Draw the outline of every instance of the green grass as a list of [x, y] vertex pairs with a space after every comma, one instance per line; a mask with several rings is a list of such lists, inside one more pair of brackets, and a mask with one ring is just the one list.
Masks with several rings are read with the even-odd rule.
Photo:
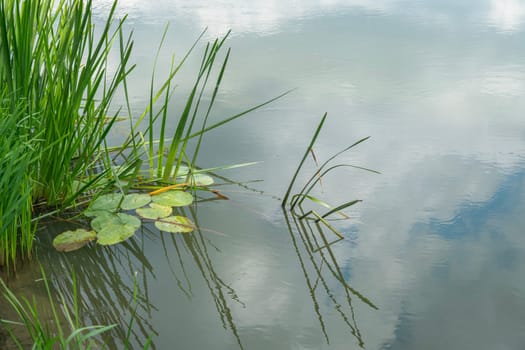
[[[128, 77], [135, 67], [130, 62], [133, 44], [132, 35], [123, 35], [126, 17], [116, 20], [115, 15], [117, 0], [113, 4], [105, 22], [97, 29], [92, 20], [91, 0], [2, 0], [0, 4], [0, 65], [1, 107], [0, 135], [8, 135], [0, 140], [0, 165], [7, 170], [0, 175], [0, 264], [15, 264], [19, 252], [23, 258], [30, 256], [36, 221], [42, 217], [84, 205], [99, 194], [112, 191], [134, 191], [174, 183], [170, 175], [184, 163], [195, 169], [203, 135], [207, 132], [234, 120], [281, 97], [288, 92], [260, 104], [219, 120], [212, 120], [212, 109], [228, 63], [230, 50], [223, 53], [227, 35], [206, 45], [195, 80], [178, 115], [173, 116], [170, 101], [174, 93], [175, 78], [189, 56], [200, 43], [200, 36], [179, 63], [173, 60], [170, 73], [159, 82], [155, 79], [155, 66], [151, 77], [150, 101], [144, 112], [137, 116], [133, 115], [128, 93]], [[111, 144], [111, 130], [124, 113], [129, 120], [129, 137], [121, 144]], [[116, 96], [125, 96], [124, 109], [112, 103]], [[169, 133], [166, 125], [175, 125], [174, 131]], [[160, 50], [167, 32], [167, 27], [158, 49]], [[187, 152], [192, 141], [194, 153]], [[109, 60], [117, 53], [118, 60]], [[111, 61], [111, 73], [107, 68]]]
[[30, 255], [35, 231], [34, 226], [31, 222], [32, 186], [30, 173], [36, 162], [36, 154], [33, 146], [38, 142], [38, 133], [34, 139], [30, 139], [26, 128], [32, 116], [26, 116], [23, 111], [25, 105], [19, 104], [12, 106], [8, 103], [4, 103], [6, 96], [5, 92], [0, 91], [0, 168], [2, 172], [0, 179], [0, 234], [0, 261], [0, 265], [8, 264], [14, 260], [18, 250], [27, 256]]

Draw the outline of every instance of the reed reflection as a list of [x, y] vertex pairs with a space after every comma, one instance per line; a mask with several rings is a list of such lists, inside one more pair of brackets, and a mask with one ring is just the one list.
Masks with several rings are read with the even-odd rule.
[[[313, 223], [308, 220], [303, 220], [283, 209], [283, 215], [308, 288], [312, 299], [312, 305], [318, 318], [321, 329], [327, 343], [330, 343], [328, 332], [319, 299], [328, 299], [343, 321], [347, 326], [361, 348], [365, 348], [365, 343], [357, 322], [352, 298], [355, 297], [373, 309], [378, 309], [369, 299], [348, 284], [344, 277], [338, 262], [331, 248], [332, 245], [342, 240], [338, 236], [330, 242], [326, 234], [325, 229], [318, 221]], [[336, 290], [341, 290], [345, 290], [343, 300], [337, 295]]]
[[[189, 235], [160, 235], [160, 239], [171, 273], [179, 288], [188, 299], [194, 297], [191, 280], [189, 276], [187, 265], [189, 263], [193, 264], [198, 270], [208, 289], [209, 293], [212, 298], [220, 320], [224, 329], [229, 329], [234, 337], [240, 349], [244, 349], [241, 339], [238, 332], [238, 328], [233, 317], [230, 302], [235, 302], [245, 307], [244, 303], [239, 298], [236, 292], [215, 270], [213, 261], [210, 256], [209, 249], [219, 250], [210, 240], [206, 238], [199, 224], [197, 212], [195, 207], [191, 207], [187, 209], [179, 209], [177, 215], [182, 215], [191, 217], [196, 226], [195, 232]], [[214, 200], [214, 198], [207, 198], [206, 200]]]
[[[64, 308], [74, 304], [74, 283], [71, 275], [76, 276], [76, 282], [79, 293], [78, 312], [84, 324], [120, 325], [105, 335], [103, 340], [109, 348], [122, 348], [126, 339], [133, 343], [131, 348], [138, 347], [142, 348], [148, 339], [152, 339], [151, 348], [155, 348], [155, 336], [159, 335], [154, 326], [153, 316], [159, 309], [150, 296], [150, 283], [157, 279], [154, 267], [146, 253], [148, 245], [161, 245], [164, 257], [177, 287], [187, 299], [191, 299], [195, 296], [192, 284], [195, 275], [188, 271], [196, 268], [205, 284], [214, 303], [220, 321], [224, 329], [230, 330], [240, 349], [244, 349], [230, 305], [233, 301], [245, 307], [234, 290], [216, 271], [209, 250], [220, 251], [205, 235], [199, 224], [196, 207], [176, 210], [176, 214], [190, 217], [197, 227], [193, 234], [162, 234], [151, 224], [145, 221], [141, 229], [135, 236], [118, 245], [107, 247], [95, 245], [67, 254], [48, 249], [52, 241], [40, 243], [47, 248], [39, 250], [39, 259], [44, 267], [56, 294], [64, 295]], [[51, 230], [60, 231], [63, 227], [53, 226]], [[131, 337], [125, 333], [131, 331]], [[155, 264], [159, 262], [157, 256]]]
[[[116, 324], [120, 326], [103, 335], [103, 340], [109, 348], [122, 348], [127, 338], [142, 348], [149, 337], [154, 338], [157, 333], [150, 321], [153, 313], [157, 308], [148, 297], [148, 282], [150, 278], [156, 279], [153, 267], [144, 253], [145, 240], [152, 239], [143, 229], [142, 234], [138, 234], [121, 244], [109, 247], [104, 247], [96, 245], [67, 254], [61, 253], [51, 249], [39, 249], [38, 254], [39, 261], [43, 266], [49, 279], [50, 285], [57, 295], [63, 295], [64, 301], [63, 308], [70, 308], [74, 306], [75, 290], [78, 290], [78, 310], [70, 310], [80, 317], [83, 324], [105, 325]], [[45, 246], [52, 246], [50, 242], [41, 242]], [[54, 225], [51, 230], [61, 230]], [[41, 235], [51, 239], [52, 235]], [[151, 347], [155, 349], [154, 342]]]

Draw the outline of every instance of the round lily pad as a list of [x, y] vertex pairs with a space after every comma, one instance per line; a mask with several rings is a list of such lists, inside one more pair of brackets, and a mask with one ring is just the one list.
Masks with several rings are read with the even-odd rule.
[[[175, 170], [176, 166], [174, 165], [171, 170], [170, 177], [179, 177], [187, 175], [190, 171], [190, 169], [189, 167], [181, 164], [176, 174], [176, 176], [174, 176], [175, 174]], [[164, 174], [166, 172], [166, 168], [164, 166], [163, 171]]]
[[53, 246], [57, 251], [68, 252], [76, 250], [82, 247], [88, 243], [96, 238], [96, 233], [93, 231], [88, 231], [84, 229], [78, 229], [73, 231], [66, 231], [56, 236], [53, 241]]
[[110, 193], [101, 196], [94, 200], [89, 207], [84, 211], [84, 215], [89, 216], [96, 216], [104, 211], [109, 212], [115, 212], [118, 208], [119, 205], [122, 200], [123, 196], [121, 193]]
[[194, 230], [195, 226], [191, 220], [186, 217], [182, 216], [172, 216], [165, 218], [155, 222], [155, 225], [159, 230], [172, 233], [188, 233]]
[[209, 186], [213, 184], [214, 183], [214, 179], [210, 176], [206, 174], [202, 173], [198, 173], [190, 176], [189, 181], [191, 185], [198, 186]]
[[103, 227], [97, 234], [97, 243], [101, 245], [112, 245], [117, 244], [129, 238], [135, 234], [137, 228], [133, 226], [125, 224], [111, 224]]
[[152, 197], [152, 201], [155, 203], [167, 206], [175, 206], [177, 207], [190, 205], [193, 201], [193, 197], [190, 193], [182, 191], [176, 190], [172, 190], [153, 196]]
[[173, 210], [172, 207], [159, 204], [155, 203], [151, 203], [149, 207], [140, 208], [136, 209], [137, 214], [142, 218], [156, 220], [161, 218], [165, 218], [171, 215]]
[[109, 213], [107, 214], [103, 214], [96, 217], [91, 221], [91, 227], [96, 231], [100, 233], [105, 227], [115, 225], [127, 225], [137, 229], [141, 226], [141, 221], [136, 217], [128, 214], [122, 213], [115, 214]]
[[125, 195], [120, 207], [124, 210], [131, 210], [139, 208], [144, 206], [151, 202], [151, 196], [148, 194], [136, 193]]

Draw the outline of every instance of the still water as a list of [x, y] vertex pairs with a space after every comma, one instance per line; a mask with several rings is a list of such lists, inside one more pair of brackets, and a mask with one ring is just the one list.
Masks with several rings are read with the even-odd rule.
[[[222, 118], [294, 88], [292, 93], [265, 108], [208, 135], [198, 165], [207, 167], [261, 160], [259, 165], [218, 173], [245, 186], [217, 186], [231, 200], [205, 202], [185, 211], [202, 229], [191, 236], [170, 236], [148, 225], [134, 238], [115, 248], [92, 247], [64, 256], [49, 249], [50, 242], [41, 239], [38, 254], [58, 290], [68, 293], [70, 270], [75, 270], [81, 282], [85, 322], [107, 324], [129, 319], [135, 278], [140, 297], [132, 340], [137, 348], [151, 334], [156, 349], [488, 349], [525, 349], [525, 339], [525, 31], [525, 0], [402, 1], [384, 0], [235, 1], [121, 0], [118, 15], [128, 14], [128, 29], [134, 29], [136, 70], [131, 78], [130, 93], [138, 110], [146, 103], [154, 55], [166, 23], [170, 22], [167, 39], [159, 59], [157, 76], [167, 72], [173, 51], [179, 60], [205, 27], [205, 37], [179, 77], [177, 93], [183, 96], [190, 88], [192, 72], [197, 65], [204, 42], [233, 30], [227, 44], [233, 50], [213, 118]], [[309, 230], [281, 210], [280, 201], [321, 116], [328, 111], [328, 119], [314, 150], [319, 162], [364, 136], [372, 138], [340, 157], [339, 161], [378, 170], [381, 175], [344, 167], [326, 176], [317, 195], [334, 206], [357, 198], [364, 201], [345, 210], [351, 219], [332, 223], [345, 238], [325, 248], [317, 249], [323, 234], [329, 240], [336, 238], [330, 231]], [[94, 0], [96, 16], [101, 22], [109, 8], [109, 0]], [[315, 168], [311, 160], [298, 181], [302, 184]], [[113, 334], [113, 347], [119, 348], [118, 334]]]

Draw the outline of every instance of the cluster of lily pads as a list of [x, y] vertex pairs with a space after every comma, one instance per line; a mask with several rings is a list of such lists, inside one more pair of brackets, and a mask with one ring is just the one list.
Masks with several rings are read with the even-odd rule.
[[[65, 252], [75, 250], [96, 239], [97, 243], [101, 245], [111, 245], [119, 243], [133, 236], [143, 223], [140, 218], [154, 220], [155, 225], [160, 231], [175, 233], [188, 233], [193, 231], [195, 227], [191, 220], [184, 216], [172, 215], [174, 207], [189, 206], [193, 201], [193, 194], [180, 190], [170, 190], [153, 196], [145, 193], [135, 193], [124, 195], [120, 193], [110, 193], [98, 197], [82, 214], [91, 218], [91, 230], [79, 229], [72, 231], [65, 231], [54, 238], [53, 245], [57, 250]], [[136, 215], [125, 213], [134, 210]]]
[[[154, 221], [154, 225], [161, 231], [173, 233], [191, 233], [195, 228], [194, 224], [188, 217], [173, 214], [173, 208], [187, 206], [193, 203], [193, 195], [181, 189], [169, 189], [176, 186], [169, 186], [158, 191], [154, 191], [149, 194], [145, 193], [133, 193], [129, 194], [113, 193], [102, 195], [95, 199], [83, 213], [85, 217], [91, 218], [90, 224], [91, 230], [84, 229], [68, 230], [56, 236], [53, 241], [53, 246], [59, 251], [67, 252], [79, 249], [88, 243], [95, 240], [99, 245], [112, 245], [117, 244], [133, 236], [142, 224], [142, 219]], [[208, 186], [213, 184], [213, 178], [206, 174], [191, 174], [191, 185], [196, 186]], [[178, 172], [177, 177], [188, 174], [189, 169], [185, 167]]]

